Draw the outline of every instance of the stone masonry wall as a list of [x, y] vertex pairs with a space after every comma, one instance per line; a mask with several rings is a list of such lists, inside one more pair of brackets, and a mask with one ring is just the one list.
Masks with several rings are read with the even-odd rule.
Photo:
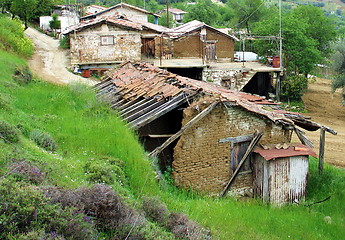
[[[255, 130], [263, 131], [264, 135], [260, 142], [264, 144], [267, 143], [277, 143], [290, 142], [290, 132], [285, 130], [260, 116], [246, 111], [239, 107], [234, 106], [227, 109], [223, 104], [219, 104], [212, 112], [184, 133], [180, 138], [174, 150], [174, 160], [172, 166], [174, 170], [173, 175], [176, 184], [181, 187], [187, 189], [191, 189], [203, 192], [207, 194], [217, 194], [221, 192], [229, 180], [232, 173], [230, 167], [230, 154], [231, 150], [230, 143], [219, 143], [219, 140], [228, 137], [233, 137], [250, 134], [254, 133]], [[206, 101], [190, 107], [184, 110], [183, 126], [185, 124], [210, 103]], [[252, 187], [252, 174], [240, 175], [236, 180], [231, 189], [237, 190]]]
[[[71, 64], [105, 63], [130, 60], [141, 60], [141, 42], [140, 33], [136, 31], [130, 31], [110, 26], [104, 25], [88, 29], [76, 34], [72, 33], [70, 34], [71, 48]], [[101, 36], [114, 36], [114, 45], [101, 45]]]

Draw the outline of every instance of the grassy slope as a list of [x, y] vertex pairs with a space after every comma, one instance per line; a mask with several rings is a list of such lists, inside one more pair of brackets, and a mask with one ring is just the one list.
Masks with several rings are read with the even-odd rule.
[[[171, 210], [182, 211], [188, 214], [200, 223], [210, 228], [215, 239], [341, 239], [345, 234], [345, 209], [343, 205], [345, 192], [345, 171], [328, 166], [325, 172], [320, 178], [317, 173], [316, 160], [311, 160], [310, 193], [309, 202], [320, 200], [332, 194], [331, 200], [308, 208], [303, 206], [289, 206], [278, 208], [266, 205], [255, 200], [215, 199], [196, 196], [178, 191], [171, 186], [165, 187], [160, 190], [149, 163], [145, 158], [143, 150], [138, 144], [136, 138], [132, 132], [124, 127], [123, 123], [116, 118], [115, 113], [99, 105], [93, 97], [92, 92], [81, 86], [63, 87], [37, 81], [26, 86], [19, 86], [14, 84], [11, 78], [12, 69], [15, 64], [25, 64], [24, 60], [4, 52], [0, 52], [0, 93], [7, 101], [12, 103], [10, 108], [0, 110], [0, 118], [16, 125], [20, 124], [29, 131], [35, 128], [50, 132], [60, 145], [56, 154], [51, 154], [43, 151], [30, 141], [23, 137], [21, 143], [16, 146], [6, 144], [0, 141], [0, 166], [4, 166], [9, 157], [24, 157], [39, 163], [51, 172], [48, 176], [55, 184], [66, 187], [76, 187], [83, 184], [87, 184], [83, 168], [85, 161], [91, 158], [100, 158], [104, 156], [110, 156], [122, 159], [126, 164], [126, 171], [131, 185], [127, 188], [130, 198], [138, 199], [143, 195], [159, 195], [168, 205]], [[332, 217], [332, 223], [328, 224], [323, 220], [326, 215]]]

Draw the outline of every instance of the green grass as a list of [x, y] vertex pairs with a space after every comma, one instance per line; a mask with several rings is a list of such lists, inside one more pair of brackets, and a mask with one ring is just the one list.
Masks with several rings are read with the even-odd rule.
[[[265, 204], [255, 199], [221, 199], [204, 197], [191, 193], [181, 191], [170, 185], [160, 186], [156, 180], [150, 163], [143, 149], [138, 143], [136, 135], [119, 120], [116, 113], [103, 104], [96, 101], [93, 91], [84, 86], [57, 86], [39, 81], [35, 81], [23, 86], [18, 86], [12, 79], [12, 72], [16, 65], [22, 65], [26, 62], [11, 54], [0, 51], [0, 95], [7, 100], [8, 108], [0, 108], [0, 120], [4, 120], [15, 126], [19, 125], [23, 132], [20, 142], [16, 144], [7, 144], [0, 140], [0, 172], [2, 176], [6, 171], [5, 167], [11, 159], [27, 159], [38, 164], [48, 173], [48, 177], [51, 183], [62, 187], [71, 188], [89, 184], [85, 175], [83, 167], [89, 159], [98, 159], [104, 157], [111, 157], [121, 159], [125, 164], [125, 172], [128, 178], [129, 185], [124, 188], [114, 185], [115, 189], [124, 192], [129, 199], [135, 205], [140, 205], [135, 201], [145, 195], [152, 196], [159, 196], [168, 206], [171, 211], [184, 212], [199, 223], [210, 228], [214, 239], [342, 239], [345, 235], [345, 174], [344, 170], [326, 165], [325, 171], [320, 175], [317, 170], [317, 159], [310, 159], [309, 195], [305, 203], [280, 207], [276, 207]], [[57, 151], [53, 153], [48, 152], [39, 147], [25, 135], [35, 129], [39, 129], [50, 134], [57, 143], [58, 147]], [[331, 195], [331, 200], [309, 207], [303, 206], [324, 199]], [[333, 223], [329, 224], [323, 220], [327, 216], [331, 217]]]

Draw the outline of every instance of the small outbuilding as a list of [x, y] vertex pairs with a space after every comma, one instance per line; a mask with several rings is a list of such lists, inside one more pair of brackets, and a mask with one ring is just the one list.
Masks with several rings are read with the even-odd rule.
[[309, 156], [317, 157], [315, 152], [308, 147], [302, 144], [292, 144], [288, 145], [268, 145], [261, 147], [254, 148], [253, 161], [254, 161], [253, 168], [253, 190], [254, 194], [268, 202], [273, 202], [278, 204], [288, 202], [295, 203], [300, 201], [306, 196], [306, 192], [308, 180], [308, 160]]

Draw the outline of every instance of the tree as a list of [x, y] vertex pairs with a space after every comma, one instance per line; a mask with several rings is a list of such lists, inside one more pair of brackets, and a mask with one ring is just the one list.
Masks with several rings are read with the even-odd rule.
[[335, 78], [332, 82], [332, 90], [334, 91], [337, 89], [341, 88], [342, 90], [342, 95], [344, 102], [343, 102], [345, 105], [345, 38], [343, 38], [333, 45], [334, 52], [331, 59], [332, 60], [333, 68], [336, 74]]
[[256, 22], [257, 22], [265, 16], [265, 13], [266, 9], [264, 5], [264, 1], [260, 0], [228, 0], [227, 4], [233, 11], [237, 20], [237, 24], [236, 24], [235, 28], [246, 28], [247, 32], [251, 32], [251, 25]]
[[323, 11], [319, 8], [309, 5], [302, 5], [296, 7], [292, 13], [294, 17], [307, 24], [305, 29], [306, 36], [307, 36], [317, 41], [317, 49], [325, 56], [329, 55], [332, 51], [331, 46], [332, 40], [336, 38], [336, 34], [335, 25], [330, 17], [326, 17]]
[[218, 7], [209, 0], [201, 0], [196, 3], [196, 4], [191, 6], [188, 10], [188, 14], [186, 14], [186, 16], [183, 21], [188, 22], [192, 20], [197, 20], [205, 23], [209, 25], [215, 25], [219, 16], [218, 12], [215, 9]]
[[[307, 24], [299, 19], [295, 18], [292, 14], [285, 14], [283, 20], [283, 27], [282, 31], [283, 41], [283, 62], [287, 70], [288, 74], [302, 74], [306, 75], [311, 72], [315, 64], [320, 62], [322, 59], [321, 53], [317, 48], [317, 40], [309, 37], [306, 33]], [[254, 29], [255, 34], [261, 36], [279, 36], [279, 20], [277, 16], [257, 23]], [[264, 40], [260, 41], [254, 41], [254, 47], [259, 55], [264, 56], [278, 55], [279, 49], [278, 40], [273, 40], [271, 41]]]
[[[159, 25], [166, 26], [164, 27], [170, 27], [170, 28], [174, 26], [175, 24], [176, 26], [176, 22], [173, 19], [173, 17], [171, 13], [167, 14], [168, 13], [164, 12], [159, 19]], [[167, 18], [169, 17], [169, 26], [168, 26], [167, 22]]]
[[56, 35], [56, 30], [61, 28], [61, 23], [58, 19], [58, 15], [57, 14], [53, 14], [52, 16], [52, 20], [49, 23], [50, 28], [54, 31], [54, 35]]
[[4, 13], [10, 10], [11, 4], [12, 4], [12, 0], [0, 0], [0, 4], [1, 12]]
[[26, 29], [28, 26], [28, 22], [34, 17], [38, 2], [37, 0], [13, 0], [10, 10], [11, 10], [11, 13], [19, 17], [24, 23]]

